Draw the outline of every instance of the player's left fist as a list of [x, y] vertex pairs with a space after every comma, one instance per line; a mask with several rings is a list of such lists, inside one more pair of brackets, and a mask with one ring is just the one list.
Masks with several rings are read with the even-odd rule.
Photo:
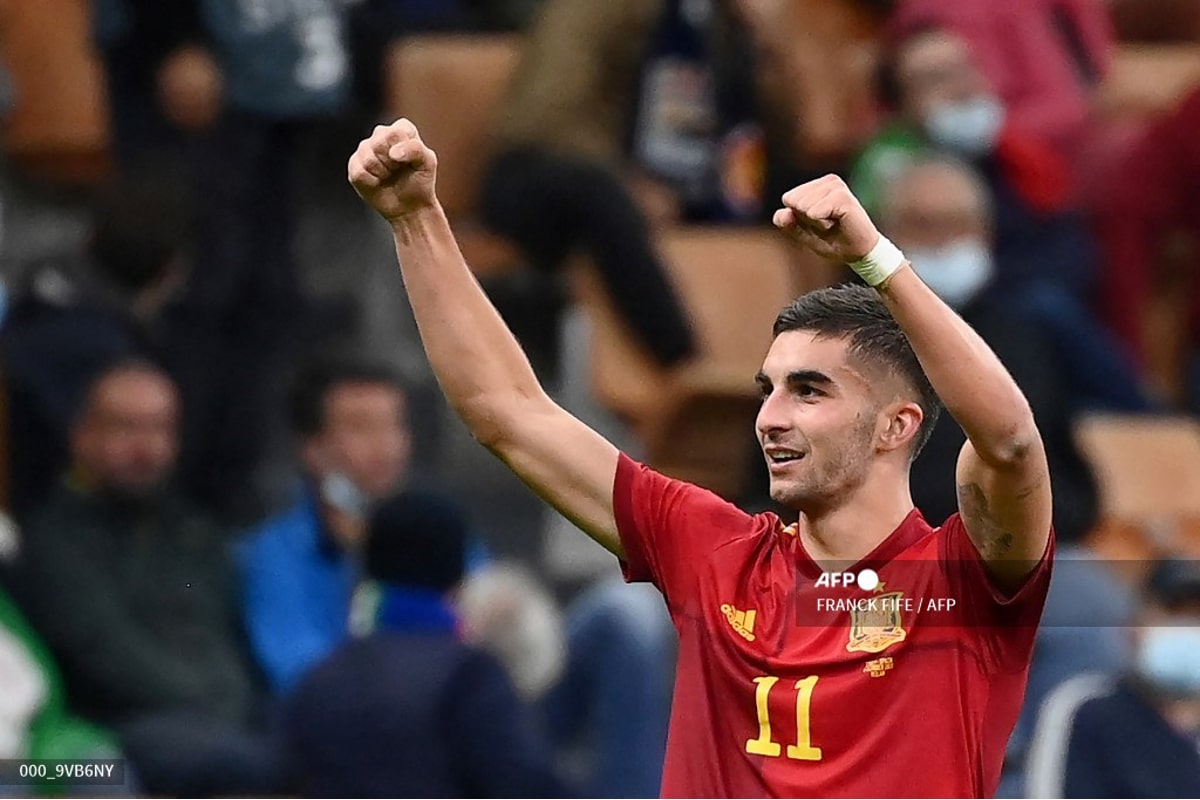
[[880, 239], [880, 234], [861, 204], [841, 178], [835, 175], [827, 175], [789, 190], [782, 198], [784, 207], [775, 212], [773, 221], [778, 228], [792, 234], [803, 244], [818, 255], [845, 263], [857, 261], [868, 255]]

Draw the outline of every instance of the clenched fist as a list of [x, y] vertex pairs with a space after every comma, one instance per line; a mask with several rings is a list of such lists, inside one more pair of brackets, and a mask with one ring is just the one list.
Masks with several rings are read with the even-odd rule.
[[422, 142], [415, 125], [405, 118], [386, 126], [376, 126], [370, 137], [362, 141], [348, 162], [348, 176], [357, 193], [383, 217], [391, 221], [436, 204], [435, 183], [437, 161], [435, 153]]
[[845, 263], [857, 261], [868, 255], [881, 238], [879, 232], [860, 203], [840, 177], [827, 175], [790, 190], [782, 198], [785, 207], [776, 211], [773, 220], [777, 227], [792, 234], [817, 255]]

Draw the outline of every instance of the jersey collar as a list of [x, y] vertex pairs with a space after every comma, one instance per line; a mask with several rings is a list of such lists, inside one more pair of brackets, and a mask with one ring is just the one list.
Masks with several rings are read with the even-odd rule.
[[[928, 524], [919, 510], [914, 507], [897, 528], [864, 557], [845, 569], [849, 572], [856, 572], [865, 568], [877, 568], [890, 561], [913, 545], [933, 532], [933, 528]], [[785, 529], [795, 541], [797, 549], [797, 566], [801, 574], [814, 579], [820, 576], [823, 571], [807, 552], [800, 537], [797, 525], [793, 524]]]

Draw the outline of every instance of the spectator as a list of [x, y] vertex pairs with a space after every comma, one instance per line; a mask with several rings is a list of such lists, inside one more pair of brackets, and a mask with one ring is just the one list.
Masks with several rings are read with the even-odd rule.
[[1194, 561], [1172, 560], [1154, 564], [1145, 588], [1139, 627], [1133, 630], [1134, 646], [1133, 666], [1117, 680], [1085, 675], [1060, 686], [1042, 706], [1031, 751], [1028, 780], [1029, 797], [1200, 797], [1200, 664], [1195, 657], [1200, 645], [1200, 571]]
[[1008, 744], [997, 797], [1024, 798], [1044, 795], [1031, 795], [1025, 779], [1030, 744], [1041, 705], [1058, 687], [1084, 674], [1116, 676], [1128, 665], [1127, 626], [1131, 623], [1134, 600], [1128, 588], [1107, 563], [1079, 542], [1065, 542], [1056, 551], [1055, 569], [1036, 639], [1024, 705]]
[[[360, 582], [363, 527], [366, 510], [405, 482], [410, 433], [405, 418], [405, 392], [391, 370], [345, 360], [316, 362], [302, 373], [293, 390], [291, 416], [306, 480], [297, 505], [248, 533], [239, 551], [248, 624], [255, 653], [276, 692], [287, 692], [305, 672], [336, 649], [351, 634], [354, 591]], [[620, 666], [620, 675], [638, 675], [638, 696], [658, 701], [670, 695], [666, 679], [658, 681], [669, 648], [658, 641], [647, 618], [629, 607], [637, 603], [627, 596], [614, 597], [611, 588], [599, 596], [572, 606], [568, 613], [569, 647], [575, 647], [566, 676], [547, 689], [556, 670], [543, 663], [540, 677], [520, 672], [513, 677], [526, 689], [531, 683], [542, 688], [554, 728], [576, 743], [590, 732], [604, 740], [594, 755], [595, 768], [586, 770], [600, 786], [602, 779], [624, 780], [644, 791], [656, 791], [661, 768], [666, 714], [649, 713], [632, 729], [622, 729], [622, 719], [608, 714], [616, 699], [630, 699], [616, 672], [600, 665]], [[542, 660], [554, 660], [543, 651]]]
[[162, 357], [162, 311], [184, 279], [186, 268], [184, 250], [191, 219], [188, 197], [162, 176], [148, 170], [128, 173], [103, 187], [96, 197], [86, 257], [79, 263], [51, 263], [33, 272], [28, 288], [17, 297], [0, 334], [0, 357], [3, 361], [8, 405], [10, 441], [11, 511], [20, 523], [44, 500], [67, 466], [69, 430], [77, 405], [95, 377], [115, 360], [132, 356]]
[[546, 747], [536, 737], [531, 719], [500, 664], [484, 652], [459, 641], [459, 621], [451, 600], [464, 575], [469, 527], [457, 507], [438, 497], [409, 492], [383, 502], [370, 518], [365, 550], [365, 573], [377, 583], [379, 600], [373, 633], [342, 645], [304, 678], [287, 702], [286, 719], [293, 760], [302, 778], [303, 795], [321, 797], [561, 797], [568, 793], [551, 768]]
[[1092, 127], [1092, 99], [1094, 90], [1107, 73], [1113, 51], [1113, 32], [1103, 0], [1015, 0], [999, 3], [988, 0], [965, 0], [949, 3], [942, 0], [895, 0], [890, 25], [891, 38], [901, 41], [923, 30], [940, 29], [959, 35], [988, 83], [994, 88], [1016, 131], [1052, 146], [1055, 153], [1071, 162], [1082, 152]]
[[[497, 131], [498, 150], [485, 177], [481, 202], [482, 218], [492, 229], [514, 241], [536, 268], [557, 270], [576, 249], [589, 254], [618, 310], [652, 355], [664, 366], [678, 365], [694, 353], [695, 343], [686, 317], [650, 241], [653, 225], [680, 221], [707, 222], [754, 218], [762, 213], [762, 118], [757, 109], [754, 66], [749, 61], [751, 31], [736, 0], [547, 0], [534, 24]], [[774, 126], [765, 131], [775, 143]]]
[[196, 57], [195, 47], [184, 47], [203, 40], [200, 2], [177, 2], [168, 7], [150, 0], [97, 0], [92, 5], [93, 34], [104, 68], [113, 145], [118, 162], [125, 168], [147, 157], [186, 155], [183, 131], [210, 125], [219, 112], [221, 87], [220, 76], [210, 58]]
[[147, 791], [156, 794], [259, 793], [273, 790], [277, 776], [269, 741], [255, 730], [256, 684], [243, 649], [232, 568], [222, 533], [203, 515], [180, 500], [170, 485], [177, 451], [179, 403], [174, 385], [159, 369], [145, 362], [125, 361], [104, 371], [93, 383], [71, 433], [72, 468], [60, 488], [33, 518], [14, 568], [17, 597], [61, 664], [70, 701], [85, 715], [116, 730]]
[[286, 690], [305, 671], [327, 655], [347, 636], [352, 594], [360, 576], [358, 565], [367, 507], [397, 490], [406, 478], [411, 438], [406, 412], [406, 393], [400, 380], [390, 369], [365, 363], [329, 360], [310, 364], [296, 380], [291, 399], [290, 422], [296, 438], [304, 480], [297, 503], [249, 532], [239, 550], [246, 612], [253, 649], [274, 690]]
[[[1034, 409], [1055, 480], [1055, 527], [1060, 541], [1078, 541], [1090, 531], [1095, 519], [1097, 499], [1094, 479], [1074, 443], [1072, 432], [1073, 414], [1087, 406], [1128, 410], [1147, 407], [1132, 371], [1106, 347], [1103, 331], [1070, 295], [1053, 288], [1012, 286], [995, 271], [991, 246], [992, 208], [985, 184], [965, 165], [943, 157], [921, 159], [903, 168], [885, 188], [881, 201], [880, 215], [882, 230], [910, 255], [916, 272], [986, 340], [1013, 374]], [[965, 437], [949, 418], [935, 426], [930, 441], [914, 465], [912, 485], [915, 503], [931, 519], [944, 519], [956, 510], [955, 488], [944, 479], [946, 466], [955, 464]]]
[[[162, 152], [179, 154], [180, 140], [224, 127], [218, 136], [265, 144], [263, 137], [275, 137], [274, 143], [283, 147], [289, 137], [284, 130], [289, 122], [327, 115], [341, 109], [348, 91], [349, 63], [344, 40], [344, 4], [338, 0], [266, 0], [250, 3], [233, 0], [182, 0], [166, 8], [153, 0], [97, 0], [93, 21], [95, 39], [105, 64], [115, 142], [122, 164], [129, 165]], [[239, 176], [238, 184], [246, 184], [246, 176]]]
[[[319, 321], [300, 279], [292, 245], [295, 229], [300, 140], [317, 126], [344, 110], [350, 91], [350, 61], [345, 40], [347, 4], [339, 0], [188, 0], [164, 5], [153, 0], [103, 0], [97, 7], [96, 30], [112, 82], [114, 126], [119, 142], [149, 140], [146, 146], [183, 154], [202, 205], [198, 217], [195, 263], [170, 326], [172, 359], [184, 395], [188, 398], [181, 471], [206, 505], [239, 524], [261, 519], [272, 507], [269, 478], [262, 472], [278, 433], [272, 425], [299, 337], [311, 336]], [[138, 163], [147, 152], [128, 153], [125, 164]]]
[[469, 572], [456, 596], [456, 607], [462, 619], [466, 639], [493, 654], [505, 668], [521, 698], [531, 701], [541, 698], [562, 676], [566, 652], [562, 615], [555, 601], [534, 575], [517, 562], [494, 562]]
[[993, 195], [996, 267], [1007, 283], [1053, 280], [1075, 293], [1084, 294], [1094, 272], [1094, 248], [1081, 214], [1075, 211], [1067, 162], [1043, 141], [1013, 125], [1006, 104], [975, 63], [967, 39], [945, 30], [929, 29], [898, 38], [882, 62], [879, 82], [882, 101], [897, 115], [868, 145], [852, 169], [851, 183], [871, 210], [878, 210], [880, 188], [908, 155], [928, 148], [947, 151], [968, 160], [985, 176]]
[[[1181, 275], [1195, 276], [1197, 259], [1196, 237], [1200, 230], [1200, 206], [1194, 189], [1200, 179], [1200, 147], [1195, 136], [1200, 120], [1200, 89], [1193, 90], [1175, 109], [1153, 122], [1119, 159], [1098, 194], [1096, 228], [1103, 246], [1104, 266], [1101, 297], [1106, 319], [1125, 343], [1143, 359], [1146, 355], [1144, 323], [1154, 288], [1164, 273], [1168, 255], [1184, 242]], [[1191, 411], [1200, 411], [1200, 320], [1200, 289], [1193, 281], [1185, 284], [1187, 316], [1183, 344], [1189, 360], [1184, 396]]]
[[502, 563], [479, 570], [466, 581], [458, 601], [470, 636], [503, 662], [523, 697], [536, 700], [546, 720], [548, 732], [562, 763], [570, 765], [569, 775], [588, 797], [653, 797], [660, 790], [677, 641], [659, 595], [626, 585], [618, 578], [598, 580], [569, 604], [562, 620], [531, 577]]
[[640, 587], [627, 586], [620, 578], [596, 581], [571, 602], [566, 611], [567, 659], [561, 680], [550, 689], [542, 704], [547, 716], [549, 733], [559, 749], [567, 754], [575, 777], [587, 797], [653, 797], [661, 788], [678, 640], [659, 596]]

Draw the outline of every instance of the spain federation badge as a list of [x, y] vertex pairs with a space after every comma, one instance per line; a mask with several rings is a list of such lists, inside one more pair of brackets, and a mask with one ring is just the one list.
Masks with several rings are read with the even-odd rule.
[[869, 607], [851, 609], [851, 624], [848, 642], [846, 648], [848, 652], [879, 653], [891, 646], [905, 640], [907, 635], [903, 626], [902, 605], [903, 592], [897, 591], [873, 596]]

